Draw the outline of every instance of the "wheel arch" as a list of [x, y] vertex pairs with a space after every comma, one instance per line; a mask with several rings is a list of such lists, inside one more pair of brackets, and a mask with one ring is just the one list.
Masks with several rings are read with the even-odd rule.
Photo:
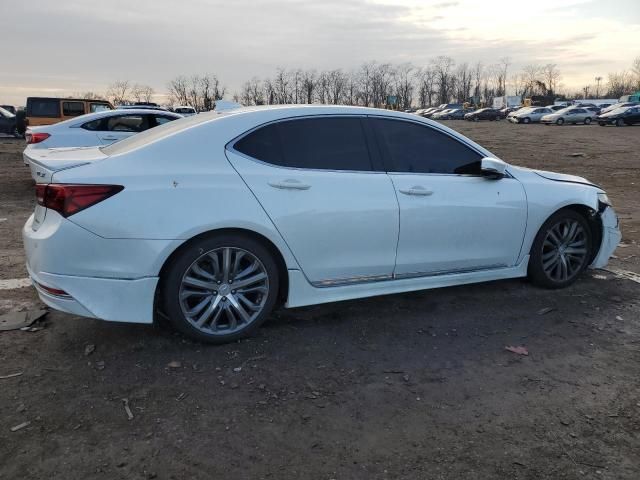
[[288, 271], [284, 256], [274, 242], [264, 235], [253, 230], [242, 228], [219, 228], [200, 233], [186, 240], [171, 252], [164, 261], [159, 272], [159, 280], [156, 289], [154, 304], [154, 311], [162, 304], [159, 302], [163, 279], [165, 278], [166, 271], [178, 254], [190, 246], [193, 242], [203, 238], [224, 234], [232, 234], [244, 236], [256, 240], [266, 247], [273, 256], [277, 266], [279, 275], [278, 296], [278, 304], [284, 304], [287, 300], [289, 292], [289, 282]]
[[[547, 220], [558, 213], [567, 210], [573, 211], [581, 215], [587, 221], [592, 237], [592, 251], [590, 252], [589, 265], [593, 261], [600, 249], [602, 238], [602, 221], [598, 212], [588, 205], [577, 203], [571, 203], [557, 209], [549, 214], [541, 225], [536, 233], [537, 234]], [[530, 247], [531, 250], [533, 244]]]

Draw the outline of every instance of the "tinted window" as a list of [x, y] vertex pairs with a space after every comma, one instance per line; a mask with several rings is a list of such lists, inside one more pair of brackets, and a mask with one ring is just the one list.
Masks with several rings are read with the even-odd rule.
[[108, 117], [106, 124], [106, 130], [113, 131], [138, 132], [148, 129], [146, 115], [126, 115], [124, 116]]
[[28, 116], [39, 117], [60, 117], [60, 104], [59, 100], [55, 99], [36, 99], [28, 99], [28, 103], [27, 108], [28, 112]]
[[454, 174], [480, 174], [481, 155], [477, 153], [459, 141], [430, 127], [404, 121], [384, 119], [372, 119], [389, 171], [400, 172]]
[[78, 116], [84, 114], [84, 102], [69, 102], [65, 101], [62, 103], [63, 111], [63, 116]]
[[106, 123], [105, 119], [98, 119], [86, 123], [81, 126], [83, 128], [87, 130], [96, 131], [105, 130], [104, 125]]
[[156, 125], [162, 125], [171, 121], [176, 120], [176, 118], [172, 117], [171, 117], [156, 115], [155, 117]]
[[349, 118], [329, 117], [286, 121], [268, 125], [259, 129], [238, 141], [234, 146], [238, 151], [259, 160], [282, 166], [301, 168], [364, 171], [368, 171], [372, 169], [362, 124], [360, 118]]

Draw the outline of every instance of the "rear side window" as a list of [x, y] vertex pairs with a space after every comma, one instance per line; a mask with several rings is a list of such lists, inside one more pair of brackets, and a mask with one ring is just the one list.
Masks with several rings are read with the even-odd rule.
[[388, 171], [395, 172], [446, 174], [466, 174], [477, 175], [481, 174], [481, 155], [459, 141], [433, 128], [406, 121], [374, 118], [372, 120]]
[[355, 171], [371, 171], [372, 167], [361, 119], [356, 117], [327, 117], [284, 121], [262, 127], [239, 140], [234, 146], [236, 150], [253, 158], [279, 166], [312, 169], [346, 170]]
[[159, 115], [155, 115], [154, 117], [156, 126], [157, 125], [162, 125], [177, 119], [177, 118]]
[[45, 117], [56, 118], [60, 117], [60, 101], [57, 99], [40, 99], [36, 98], [34, 99], [28, 99], [27, 106], [27, 116], [34, 117]]
[[104, 119], [98, 119], [86, 123], [81, 126], [84, 129], [92, 131], [96, 131], [105, 130], [104, 125], [107, 121]]
[[125, 115], [121, 116], [108, 117], [106, 124], [106, 130], [111, 131], [140, 132], [149, 128], [146, 115]]
[[84, 114], [84, 102], [71, 102], [63, 101], [62, 104], [63, 112], [63, 116], [78, 116]]

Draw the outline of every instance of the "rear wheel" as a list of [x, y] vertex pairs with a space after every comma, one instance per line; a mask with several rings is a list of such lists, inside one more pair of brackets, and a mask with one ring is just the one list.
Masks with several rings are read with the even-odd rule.
[[525, 117], [523, 120], [523, 123], [528, 124], [532, 121], [531, 120], [529, 117]]
[[172, 325], [183, 333], [194, 339], [210, 343], [225, 343], [248, 335], [264, 322], [274, 306], [277, 298], [279, 281], [278, 268], [270, 252], [259, 241], [240, 235], [225, 234], [196, 240], [178, 253], [169, 266], [162, 280], [162, 291], [164, 307]]
[[591, 122], [592, 121], [591, 118], [587, 117], [586, 119], [585, 117], [584, 123], [585, 125], [589, 125]]
[[602, 122], [599, 122], [599, 126], [606, 126], [606, 123]]
[[572, 210], [561, 210], [549, 218], [541, 228], [535, 239], [530, 253], [529, 276], [535, 284], [548, 288], [561, 288], [572, 284], [583, 270], [588, 266], [592, 245], [592, 236], [590, 228], [584, 216]]

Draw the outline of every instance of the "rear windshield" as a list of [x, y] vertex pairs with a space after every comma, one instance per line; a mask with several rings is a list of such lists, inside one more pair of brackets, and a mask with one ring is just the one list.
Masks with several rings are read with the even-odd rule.
[[173, 111], [175, 111], [175, 113], [184, 114], [195, 113], [195, 109], [191, 108], [177, 108]]
[[146, 145], [162, 138], [172, 135], [196, 125], [218, 118], [223, 115], [228, 115], [234, 112], [225, 113], [210, 112], [208, 113], [181, 118], [150, 129], [107, 146], [100, 148], [105, 155], [112, 156], [128, 152]]
[[27, 116], [34, 117], [50, 117], [55, 118], [60, 117], [60, 99], [52, 99], [30, 98], [27, 102]]

